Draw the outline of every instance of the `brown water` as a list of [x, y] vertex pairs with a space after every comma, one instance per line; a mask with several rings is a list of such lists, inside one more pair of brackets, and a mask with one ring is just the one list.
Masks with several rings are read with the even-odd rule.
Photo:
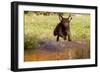
[[90, 48], [88, 48], [86, 43], [85, 42], [75, 41], [70, 41], [72, 42], [66, 41], [61, 42], [51, 41], [46, 41], [46, 42], [42, 44], [41, 43], [39, 47], [34, 50], [31, 49], [25, 50], [24, 56], [24, 60], [25, 62], [30, 61], [41, 61], [56, 60], [62, 60], [77, 59], [85, 59], [90, 58]]

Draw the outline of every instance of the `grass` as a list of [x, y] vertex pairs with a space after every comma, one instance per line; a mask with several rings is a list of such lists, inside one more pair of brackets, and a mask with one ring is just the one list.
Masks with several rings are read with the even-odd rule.
[[[58, 22], [59, 24], [59, 19], [57, 15], [48, 15], [50, 16], [38, 15], [39, 16], [32, 14], [34, 13], [27, 13], [29, 14], [24, 14], [24, 20], [25, 24], [23, 25], [25, 25], [24, 30], [25, 31], [24, 34], [25, 35], [24, 40], [25, 40], [24, 42], [25, 46], [24, 47], [25, 49], [29, 48], [29, 49], [33, 48], [34, 49], [39, 46], [39, 42], [45, 39], [52, 40], [56, 40], [56, 37], [53, 36], [53, 31], [57, 24]], [[81, 41], [83, 40], [87, 42], [89, 42], [90, 38], [90, 15], [86, 14], [80, 14], [78, 17], [76, 14], [72, 14], [72, 19], [70, 27], [71, 27], [71, 36], [73, 40], [81, 40]], [[64, 14], [65, 17], [67, 17], [66, 15], [68, 14]]]

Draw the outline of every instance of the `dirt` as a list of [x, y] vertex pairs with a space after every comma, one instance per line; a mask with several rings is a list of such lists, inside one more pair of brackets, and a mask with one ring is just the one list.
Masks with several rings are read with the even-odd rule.
[[49, 41], [45, 40], [41, 42], [40, 43], [39, 47], [34, 50], [30, 49], [32, 50], [26, 50], [24, 56], [24, 61], [40, 61], [55, 60], [62, 60], [77, 59], [85, 59], [90, 58], [90, 48], [88, 48], [88, 45], [87, 47], [86, 42], [82, 41], [60, 41], [58, 42], [50, 40]]

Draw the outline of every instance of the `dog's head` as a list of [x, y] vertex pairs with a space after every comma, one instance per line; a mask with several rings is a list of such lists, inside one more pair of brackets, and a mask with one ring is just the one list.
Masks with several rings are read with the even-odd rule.
[[66, 18], [61, 15], [59, 15], [59, 19], [61, 24], [65, 27], [69, 26], [69, 24], [72, 19], [71, 14]]

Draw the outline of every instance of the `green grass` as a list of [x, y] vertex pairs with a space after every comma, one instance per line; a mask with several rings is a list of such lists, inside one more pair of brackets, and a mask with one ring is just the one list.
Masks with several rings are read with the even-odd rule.
[[[25, 44], [24, 48], [27, 49], [33, 48], [34, 49], [39, 46], [39, 42], [46, 39], [51, 40], [56, 40], [56, 38], [57, 37], [53, 36], [53, 31], [57, 24], [58, 22], [59, 24], [59, 19], [57, 15], [52, 15], [46, 16], [40, 15], [36, 16], [38, 15], [34, 15], [31, 13], [27, 13], [29, 14], [24, 14], [24, 24], [25, 22], [24, 26], [25, 24], [24, 29], [24, 36], [25, 34], [24, 41], [24, 46]], [[74, 15], [76, 14], [72, 14], [72, 19], [70, 27], [71, 25], [71, 34], [72, 40], [81, 40], [79, 41], [83, 40], [87, 42], [89, 41], [90, 37], [90, 15], [86, 14], [82, 14], [79, 16]], [[68, 14], [64, 14], [66, 18], [66, 16]]]

